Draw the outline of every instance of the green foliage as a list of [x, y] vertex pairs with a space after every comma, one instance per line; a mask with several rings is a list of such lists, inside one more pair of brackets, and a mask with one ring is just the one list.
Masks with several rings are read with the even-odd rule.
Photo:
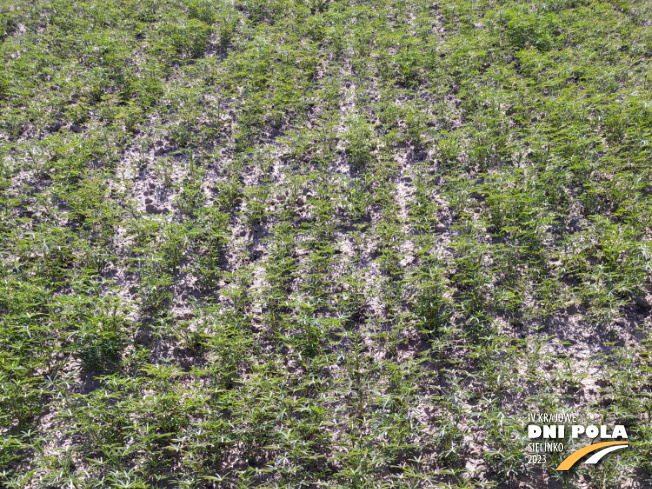
[[[540, 486], [543, 479], [569, 486], [622, 487], [629, 476], [640, 485], [650, 474], [650, 234], [652, 210], [650, 175], [650, 4], [643, 1], [543, 0], [526, 4], [500, 0], [422, 1], [265, 0], [15, 1], [0, 10], [0, 487], [100, 488], [307, 487], [394, 488]], [[538, 467], [527, 465], [523, 421], [527, 413], [569, 410], [627, 426], [633, 450], [563, 475], [554, 470], [562, 453]]]
[[192, 18], [183, 23], [166, 23], [161, 29], [159, 34], [162, 42], [168, 44], [173, 47], [180, 56], [188, 58], [196, 58], [203, 55], [208, 45], [208, 41], [213, 29], [203, 21]]
[[352, 117], [348, 124], [349, 128], [345, 136], [347, 144], [346, 148], [346, 152], [350, 159], [352, 169], [361, 169], [372, 160], [372, 152], [374, 147], [373, 130], [363, 116], [356, 117]]

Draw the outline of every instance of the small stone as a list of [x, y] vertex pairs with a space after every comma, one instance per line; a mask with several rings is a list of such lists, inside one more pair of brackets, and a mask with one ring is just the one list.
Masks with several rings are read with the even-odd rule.
[[60, 122], [54, 122], [54, 123], [47, 127], [48, 131], [54, 133], [58, 132], [61, 128], [62, 127], [62, 123]]
[[158, 214], [169, 213], [168, 209], [164, 208], [159, 208], [155, 206], [152, 204], [148, 204], [145, 209], [147, 214]]

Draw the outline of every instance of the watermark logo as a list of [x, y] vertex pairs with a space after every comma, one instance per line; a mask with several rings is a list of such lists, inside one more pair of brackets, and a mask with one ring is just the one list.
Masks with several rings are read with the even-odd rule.
[[570, 469], [584, 456], [597, 450], [599, 450], [584, 462], [586, 464], [595, 464], [609, 453], [620, 449], [627, 448], [629, 442], [602, 442], [584, 447], [574, 452], [565, 459], [556, 469], [561, 471]]
[[567, 456], [556, 469], [560, 471], [569, 470], [585, 456], [594, 453], [583, 463], [588, 464], [595, 464], [608, 454], [628, 447], [628, 435], [624, 425], [616, 425], [612, 427], [607, 425], [577, 424], [576, 415], [572, 414], [529, 414], [527, 433], [530, 440], [543, 440], [539, 442], [533, 442], [528, 445], [528, 450], [537, 454], [530, 457], [531, 462], [543, 462], [547, 460], [546, 453], [559, 452], [564, 451], [564, 442], [567, 432], [567, 426], [563, 424], [548, 424], [552, 423], [572, 423], [570, 427], [570, 439], [576, 439], [583, 435], [594, 440], [598, 435], [602, 439], [619, 439], [615, 441], [609, 441], [592, 444], [579, 449]]

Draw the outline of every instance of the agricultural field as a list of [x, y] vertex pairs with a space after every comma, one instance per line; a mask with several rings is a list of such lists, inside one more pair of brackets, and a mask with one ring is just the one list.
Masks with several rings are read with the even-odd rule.
[[[652, 3], [647, 0], [91, 0], [1, 0], [0, 21], [0, 488], [56, 489], [127, 488], [643, 488], [652, 486]], [[563, 437], [564, 451], [532, 456], [527, 429], [529, 416], [544, 412], [627, 429], [629, 446], [594, 465], [578, 464], [566, 472], [555, 469], [570, 452], [601, 439]]]

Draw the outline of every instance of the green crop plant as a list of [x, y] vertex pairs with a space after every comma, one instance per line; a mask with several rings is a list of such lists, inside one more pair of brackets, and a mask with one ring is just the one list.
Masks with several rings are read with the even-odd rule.
[[[15, 1], [0, 9], [0, 487], [104, 488], [370, 487], [618, 487], [644, 484], [650, 473], [650, 323], [651, 109], [649, 1], [541, 0], [525, 4], [499, 0], [285, 0]], [[555, 469], [566, 453], [556, 453], [540, 464], [529, 463], [524, 425], [528, 413], [570, 412], [627, 428], [632, 449], [562, 474]]]

